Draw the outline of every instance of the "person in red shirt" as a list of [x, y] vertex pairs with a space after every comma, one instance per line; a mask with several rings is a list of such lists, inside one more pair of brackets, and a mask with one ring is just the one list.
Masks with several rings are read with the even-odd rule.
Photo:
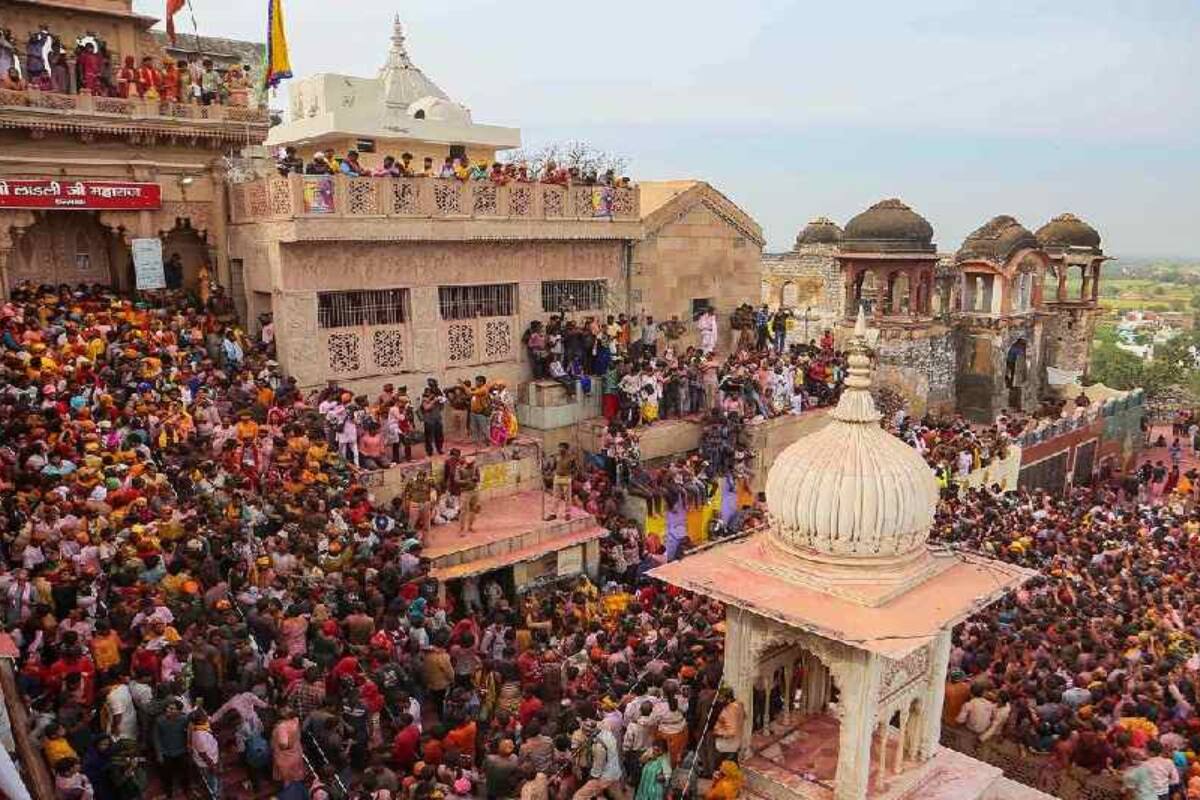
[[520, 723], [523, 728], [528, 726], [531, 721], [544, 710], [544, 703], [537, 695], [534, 686], [526, 686], [523, 690], [523, 698], [518, 708], [518, 716]]
[[78, 645], [72, 644], [63, 648], [63, 655], [51, 665], [49, 672], [49, 687], [55, 695], [60, 691], [65, 677], [70, 674], [80, 674], [83, 681], [82, 693], [85, 703], [92, 704], [95, 698], [95, 666], [89, 657], [83, 655]]
[[400, 729], [392, 741], [392, 753], [395, 766], [400, 770], [407, 772], [418, 759], [418, 748], [420, 744], [421, 734], [414, 722], [411, 714], [403, 711], [398, 717], [398, 722]]

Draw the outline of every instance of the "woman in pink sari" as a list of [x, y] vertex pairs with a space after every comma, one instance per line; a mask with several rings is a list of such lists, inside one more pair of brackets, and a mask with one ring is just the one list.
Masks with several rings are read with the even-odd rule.
[[280, 710], [280, 720], [273, 729], [271, 737], [273, 772], [273, 778], [285, 786], [291, 782], [303, 781], [306, 777], [306, 770], [303, 758], [300, 723], [293, 709], [289, 706], [283, 706]]

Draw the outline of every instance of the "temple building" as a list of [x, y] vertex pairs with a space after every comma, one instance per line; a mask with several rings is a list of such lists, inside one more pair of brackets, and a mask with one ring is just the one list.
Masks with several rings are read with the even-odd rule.
[[[717, 309], [725, 348], [733, 340], [728, 321], [737, 305], [756, 300], [763, 235], [757, 222], [703, 180], [684, 180], [599, 186], [409, 177], [281, 176], [272, 172], [229, 185], [230, 217], [229, 249], [233, 272], [241, 279], [232, 289], [245, 306], [251, 329], [263, 313], [274, 314], [280, 364], [306, 388], [334, 380], [357, 391], [376, 392], [385, 382], [422, 384], [427, 376], [451, 381], [483, 374], [516, 385], [531, 375], [521, 336], [530, 324], [568, 309], [577, 320], [625, 313], [690, 323], [704, 306]], [[471, 160], [490, 160], [497, 151], [520, 144], [517, 130], [477, 125], [411, 62], [398, 22], [384, 67], [376, 80], [317, 75], [293, 87], [293, 120], [271, 131], [270, 143], [295, 145], [302, 158], [322, 148], [343, 154], [359, 139], [372, 139], [375, 159], [410, 151], [418, 161], [428, 154], [438, 164], [465, 148]], [[687, 325], [678, 347], [695, 342], [694, 326]]]
[[[748, 712], [741, 760], [752, 792], [763, 797], [846, 800], [923, 797], [927, 800], [1016, 800], [1047, 796], [1004, 778], [1000, 770], [938, 745], [953, 626], [1034, 575], [1031, 570], [928, 544], [939, 488], [920, 454], [881, 429], [872, 397], [865, 308], [861, 308], [849, 345], [849, 374], [843, 396], [820, 428], [791, 445], [774, 462], [767, 481], [768, 530], [710, 548], [655, 569], [651, 576], [726, 604], [724, 680]], [[912, 278], [923, 281], [924, 260], [913, 258]]]
[[868, 310], [869, 337], [878, 357], [877, 383], [903, 395], [913, 414], [961, 412], [974, 421], [989, 422], [1006, 409], [1032, 409], [1046, 397], [1056, 397], [1085, 377], [1098, 310], [1100, 267], [1106, 259], [1098, 232], [1072, 214], [1062, 214], [1033, 233], [1010, 215], [996, 216], [969, 235], [955, 253], [938, 253], [931, 223], [900, 200], [888, 198], [849, 220], [844, 230], [827, 218], [818, 218], [802, 229], [791, 252], [763, 256], [761, 281], [763, 302], [793, 310], [791, 338], [814, 338], [826, 327], [845, 339], [860, 308]]
[[290, 121], [273, 128], [266, 144], [274, 147], [292, 145], [306, 162], [318, 151], [331, 151], [343, 157], [349, 150], [356, 150], [364, 167], [377, 168], [387, 153], [399, 158], [403, 152], [411, 153], [418, 168], [427, 156], [439, 168], [446, 156], [466, 158], [472, 163], [493, 163], [498, 151], [521, 146], [519, 129], [476, 123], [467, 107], [453, 100], [414, 63], [409, 54], [400, 17], [395, 18], [390, 50], [375, 79], [322, 72], [299, 80], [290, 89]]
[[[128, 58], [139, 65], [146, 56], [156, 65], [171, 57], [149, 30], [156, 20], [133, 12], [131, 0], [76, 0], [71, 3], [0, 1], [0, 29], [10, 30], [15, 43], [0, 38], [0, 63], [12, 58], [10, 46], [15, 46], [18, 66], [27, 81], [34, 71], [61, 67], [48, 61], [60, 53], [65, 60], [64, 91], [0, 90], [0, 295], [22, 281], [53, 284], [102, 283], [128, 290], [135, 286], [130, 250], [135, 239], [161, 239], [164, 257], [180, 256], [183, 286], [195, 289], [203, 269], [223, 287], [232, 285], [226, 249], [225, 177], [227, 160], [248, 145], [261, 143], [269, 128], [266, 112], [250, 105], [199, 105], [160, 98], [107, 96], [77, 85], [79, 59], [88, 47], [108, 55], [114, 69]], [[41, 56], [30, 65], [29, 50]]]

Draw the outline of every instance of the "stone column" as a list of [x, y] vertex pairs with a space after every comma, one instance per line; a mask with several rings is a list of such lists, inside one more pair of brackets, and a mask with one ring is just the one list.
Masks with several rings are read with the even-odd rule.
[[1090, 267], [1085, 267], [1081, 268], [1082, 280], [1079, 300], [1086, 301], [1091, 297], [1092, 279], [1090, 272]]
[[737, 701], [742, 704], [744, 710], [743, 751], [748, 751], [753, 730], [753, 694], [755, 670], [753, 647], [754, 631], [754, 616], [743, 609], [730, 606], [727, 610], [727, 628], [725, 641], [724, 682], [730, 686]]
[[1063, 302], [1067, 300], [1067, 277], [1068, 267], [1064, 261], [1059, 267], [1057, 271], [1058, 275], [1058, 282], [1056, 294], [1056, 301]]
[[876, 725], [877, 703], [881, 673], [879, 657], [873, 653], [860, 651], [855, 654], [855, 662], [844, 671], [845, 682], [839, 703], [840, 730], [839, 735], [839, 757], [834, 790], [834, 800], [863, 800], [867, 795], [870, 771], [871, 745]]
[[918, 301], [921, 276], [920, 272], [916, 271], [908, 271], [908, 278], [909, 300], [909, 316], [914, 317], [919, 316], [919, 308]]
[[1093, 303], [1098, 301], [1099, 282], [1101, 269], [1101, 264], [1096, 264], [1093, 268], [1093, 275], [1091, 287], [1091, 299]]
[[897, 752], [893, 771], [896, 775], [903, 771], [904, 763], [908, 755], [907, 751], [909, 738], [910, 710], [910, 704], [906, 703], [900, 712], [900, 719], [899, 736]]
[[938, 634], [930, 645], [930, 664], [927, 682], [921, 705], [922, 712], [920, 717], [921, 729], [917, 732], [919, 736], [914, 757], [919, 761], [926, 761], [934, 755], [939, 744], [946, 678], [948, 668], [951, 645], [951, 631], [945, 630]]

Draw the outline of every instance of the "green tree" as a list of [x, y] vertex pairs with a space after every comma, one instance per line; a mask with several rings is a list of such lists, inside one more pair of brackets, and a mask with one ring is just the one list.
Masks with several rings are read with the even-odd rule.
[[1089, 376], [1092, 382], [1102, 383], [1111, 388], [1127, 390], [1143, 386], [1146, 364], [1138, 356], [1120, 349], [1112, 342], [1103, 342], [1093, 348]]

